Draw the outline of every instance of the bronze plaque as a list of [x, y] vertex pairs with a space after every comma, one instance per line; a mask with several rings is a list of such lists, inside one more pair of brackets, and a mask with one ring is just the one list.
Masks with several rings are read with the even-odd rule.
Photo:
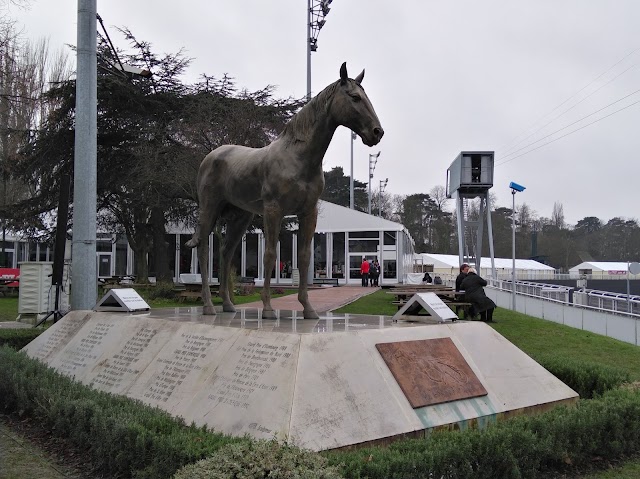
[[376, 344], [376, 347], [413, 408], [417, 408], [446, 402], [487, 395], [487, 392], [450, 338], [440, 338], [435, 339]]

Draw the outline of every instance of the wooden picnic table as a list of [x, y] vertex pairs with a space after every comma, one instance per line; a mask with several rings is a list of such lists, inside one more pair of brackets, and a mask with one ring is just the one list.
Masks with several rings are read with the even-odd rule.
[[[202, 299], [202, 283], [182, 283], [185, 287], [185, 289], [178, 292], [178, 300], [182, 302], [187, 299]], [[210, 284], [209, 288], [213, 296], [219, 294], [219, 284]]]
[[420, 290], [410, 289], [393, 288], [386, 294], [391, 294], [396, 296], [396, 300], [391, 303], [397, 305], [398, 309], [402, 308], [414, 294], [422, 292], [430, 292], [434, 293], [448, 306], [457, 313], [459, 309], [463, 309], [464, 319], [468, 316], [472, 304], [464, 300], [465, 291], [456, 291], [451, 287], [436, 285], [441, 287], [437, 288], [421, 289]]

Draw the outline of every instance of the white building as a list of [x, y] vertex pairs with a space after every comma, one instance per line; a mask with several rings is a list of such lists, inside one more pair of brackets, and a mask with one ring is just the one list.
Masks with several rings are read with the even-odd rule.
[[[363, 256], [370, 260], [378, 259], [382, 267], [381, 284], [392, 284], [404, 282], [413, 265], [413, 241], [406, 229], [402, 224], [320, 200], [319, 205], [319, 214], [313, 242], [315, 278], [336, 278], [340, 284], [360, 284], [360, 267]], [[97, 244], [98, 278], [117, 276], [134, 275], [134, 255], [124, 234], [99, 233]], [[169, 227], [166, 236], [169, 254], [167, 259], [174, 281], [178, 283], [181, 273], [199, 273], [196, 251], [184, 246], [193, 233], [175, 225]], [[265, 247], [265, 239], [261, 230], [246, 234], [236, 252], [233, 262], [237, 275], [256, 278], [257, 283], [264, 279], [263, 255]], [[297, 235], [295, 230], [282, 233], [277, 248], [277, 259], [272, 284], [290, 284], [293, 270], [297, 268]], [[23, 261], [53, 261], [53, 247], [13, 238], [6, 245], [13, 268]], [[219, 257], [219, 240], [212, 234], [210, 238], [210, 269], [213, 281], [217, 281]], [[149, 262], [150, 277], [155, 275], [156, 259], [150, 253]]]

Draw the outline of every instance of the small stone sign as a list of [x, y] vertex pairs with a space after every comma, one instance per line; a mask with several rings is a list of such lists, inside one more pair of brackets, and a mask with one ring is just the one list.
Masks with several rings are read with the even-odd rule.
[[94, 309], [98, 311], [128, 312], [143, 311], [147, 311], [151, 308], [133, 288], [116, 288], [107, 292], [103, 298], [99, 301]]
[[450, 338], [439, 338], [423, 340], [376, 344], [376, 347], [405, 395], [414, 409], [426, 406], [464, 399], [487, 395], [487, 392], [458, 349]]

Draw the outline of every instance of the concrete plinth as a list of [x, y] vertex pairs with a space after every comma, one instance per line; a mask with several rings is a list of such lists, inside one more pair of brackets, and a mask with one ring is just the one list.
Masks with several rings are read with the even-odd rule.
[[[305, 320], [299, 311], [277, 311], [278, 320], [262, 320], [260, 309], [246, 308], [234, 313], [219, 313], [214, 317], [201, 315], [202, 308], [175, 308], [140, 314], [82, 311], [71, 312], [26, 347], [24, 351], [61, 372], [98, 389], [135, 398], [201, 425], [234, 435], [286, 439], [299, 446], [319, 451], [372, 442], [382, 442], [401, 435], [421, 435], [434, 427], [453, 426], [463, 427], [524, 411], [532, 411], [575, 401], [578, 395], [483, 322], [460, 322], [445, 324], [393, 323], [391, 317], [325, 314], [318, 320]], [[413, 408], [375, 344], [412, 342], [412, 354], [420, 356], [410, 378], [432, 382], [418, 385], [423, 389], [450, 387], [442, 379], [464, 383], [470, 375], [481, 384], [482, 395]], [[467, 362], [464, 368], [450, 364], [446, 353], [431, 357], [429, 340], [449, 338], [458, 361]], [[422, 371], [434, 361], [438, 366], [430, 372]]]

